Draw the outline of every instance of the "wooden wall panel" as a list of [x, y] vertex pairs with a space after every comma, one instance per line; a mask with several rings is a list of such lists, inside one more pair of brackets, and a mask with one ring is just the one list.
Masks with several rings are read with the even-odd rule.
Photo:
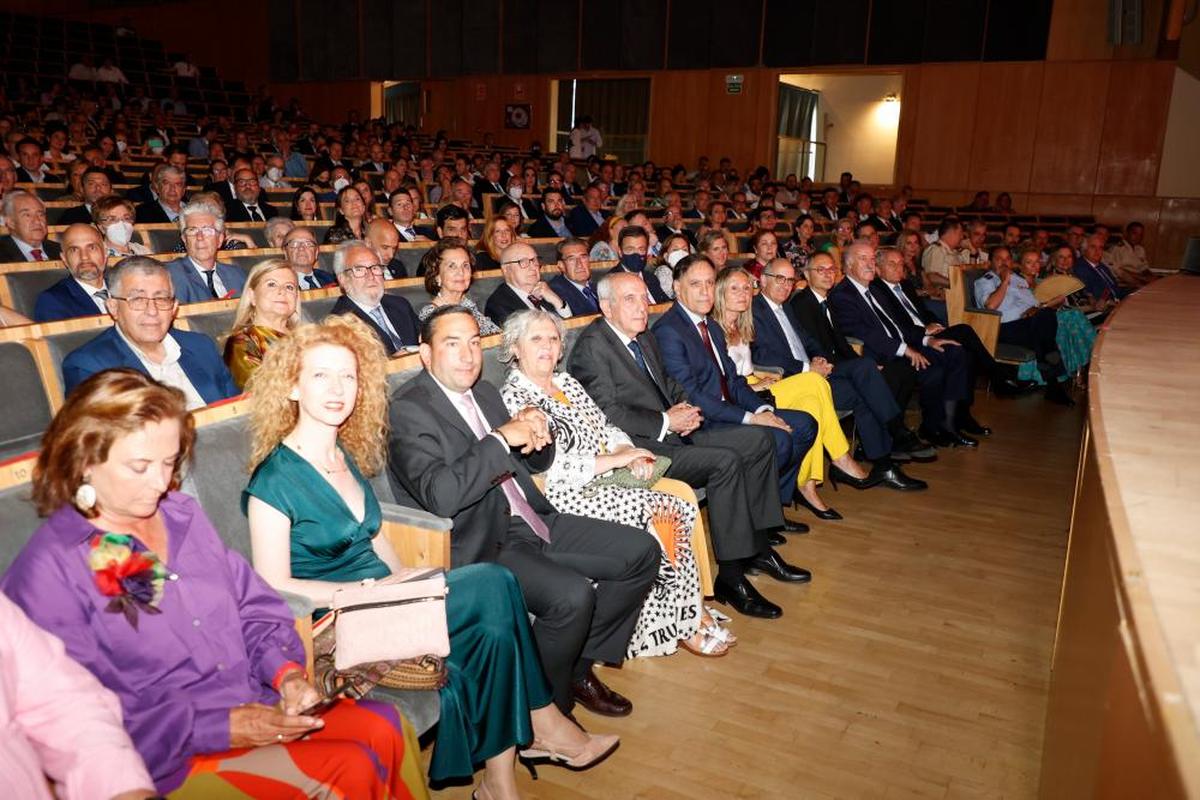
[[1034, 192], [1093, 193], [1096, 182], [1097, 167], [1109, 82], [1110, 62], [1068, 63], [1046, 62], [1029, 189]]
[[723, 148], [724, 142], [710, 142], [708, 124], [697, 124], [696, 120], [707, 120], [709, 116], [708, 94], [704, 82], [708, 75], [707, 71], [666, 71], [657, 73], [652, 78], [651, 93], [649, 158], [660, 164], [682, 162], [691, 169], [700, 155], [708, 155], [713, 158], [719, 158], [720, 154], [714, 151]]
[[1050, 61], [1079, 60], [1107, 60], [1113, 57], [1113, 47], [1107, 43], [1107, 18], [1108, 0], [1054, 0], [1046, 57]]
[[1031, 214], [1054, 214], [1087, 215], [1092, 213], [1093, 196], [1089, 194], [1041, 194], [1031, 193], [1025, 197], [1025, 212]]
[[342, 81], [275, 83], [270, 85], [270, 90], [281, 105], [287, 105], [293, 97], [298, 98], [302, 106], [311, 118], [335, 124], [345, 122], [349, 110], [354, 109], [358, 111], [362, 119], [368, 118], [371, 111], [371, 82], [364, 80]]
[[920, 91], [922, 71], [919, 66], [903, 68], [903, 82], [900, 96], [901, 110], [897, 133], [895, 180], [898, 187], [911, 183], [913, 157], [917, 135], [917, 124], [920, 106]]
[[[422, 82], [422, 89], [428, 92], [429, 104], [424, 126], [429, 132], [445, 128], [452, 136], [482, 140], [484, 133], [493, 133], [497, 144], [526, 148], [536, 139], [541, 141], [545, 152], [554, 148], [547, 140], [549, 122], [550, 78], [539, 75], [518, 76], [475, 76]], [[504, 129], [504, 107], [510, 103], [528, 103], [531, 107], [531, 125], [525, 130]]]
[[979, 86], [980, 63], [923, 66], [919, 92], [919, 111], [917, 117], [910, 181], [913, 185], [929, 188], [962, 188], [968, 186], [976, 100]]
[[1022, 190], [1028, 188], [1042, 85], [1044, 62], [1012, 62], [1008, 63], [989, 63], [982, 65], [979, 78], [980, 87], [971, 148], [969, 184], [992, 192]]
[[1156, 252], [1155, 264], [1177, 269], [1181, 264], [1187, 241], [1190, 236], [1200, 235], [1200, 199], [1171, 198], [1163, 200], [1160, 216]]
[[1145, 227], [1144, 245], [1148, 258], [1152, 264], [1158, 263], [1155, 259], [1157, 248], [1162, 200], [1154, 197], [1143, 197], [1096, 195], [1093, 199], [1092, 213], [1096, 220], [1112, 226], [1122, 227], [1132, 221], [1141, 221]]
[[1171, 62], [1149, 61], [1116, 61], [1112, 64], [1108, 93], [1108, 106], [1102, 134], [1096, 190], [1099, 194], [1116, 193], [1140, 195], [1154, 195], [1156, 189], [1175, 69]]
[[711, 149], [721, 150], [720, 155], [730, 157], [743, 173], [759, 164], [768, 164], [775, 142], [777, 127], [776, 117], [777, 89], [776, 73], [770, 69], [738, 71], [745, 76], [741, 94], [731, 95], [726, 92], [724, 77], [729, 70], [712, 70], [704, 73], [708, 100], [708, 118], [699, 123], [706, 127]]

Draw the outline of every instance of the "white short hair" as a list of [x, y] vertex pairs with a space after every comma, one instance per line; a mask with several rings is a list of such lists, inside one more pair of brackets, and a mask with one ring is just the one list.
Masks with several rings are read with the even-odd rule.
[[223, 231], [225, 226], [225, 217], [224, 210], [210, 202], [204, 201], [186, 203], [182, 208], [178, 217], [178, 222], [181, 233], [187, 226], [187, 218], [192, 215], [199, 214], [207, 214], [213, 216], [217, 222], [215, 226], [219, 231]]

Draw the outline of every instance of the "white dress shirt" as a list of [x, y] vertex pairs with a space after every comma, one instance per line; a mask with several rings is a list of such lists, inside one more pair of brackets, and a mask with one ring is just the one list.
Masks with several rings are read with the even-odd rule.
[[[605, 322], [621, 342], [629, 359], [634, 363], [640, 371], [641, 367], [638, 363], [629, 345], [633, 340], [617, 328], [606, 318]], [[670, 420], [665, 411], [662, 415], [662, 425], [656, 439], [662, 442], [669, 431]], [[648, 375], [647, 376], [653, 383], [653, 378]]]
[[184, 392], [187, 402], [187, 410], [193, 410], [204, 407], [206, 403], [195, 388], [180, 364], [181, 348], [169, 332], [162, 343], [165, 351], [164, 359], [160, 362], [152, 360], [135, 344], [127, 337], [118, 325], [116, 329], [120, 337], [131, 349], [152, 378]]
[[804, 363], [801, 371], [806, 372], [810, 370], [810, 359], [799, 337], [781, 306], [763, 294], [763, 298], [774, 315], [778, 323], [783, 331], [793, 358]]
[[[217, 298], [224, 298], [228, 291], [221, 279], [220, 275], [216, 270], [216, 262], [214, 262], [213, 269], [213, 283]], [[207, 271], [188, 255], [188, 261], [199, 275], [201, 280], [207, 288], [208, 284], [206, 274]]]
[[[107, 313], [107, 301], [108, 293], [106, 287], [102, 282], [101, 286], [97, 288], [76, 279], [77, 284], [85, 291], [96, 305], [101, 313]], [[104, 296], [97, 296], [102, 292]]]
[[[846, 278], [862, 296], [864, 300], [874, 311], [877, 315], [888, 318], [887, 313], [878, 303], [870, 293], [869, 288], [864, 286], [847, 274]], [[907, 353], [908, 347], [901, 336], [901, 342], [895, 354], [897, 356], [902, 356]], [[890, 337], [891, 333], [881, 318], [880, 323]], [[927, 345], [928, 341], [930, 337], [926, 335], [922, 339], [922, 345]], [[897, 327], [897, 333], [899, 333], [898, 325]]]
[[[507, 284], [528, 307], [532, 309], [539, 308], [532, 299], [530, 294], [522, 289], [511, 284]], [[562, 306], [555, 309], [558, 315], [564, 319], [572, 317], [569, 305], [563, 300]]]

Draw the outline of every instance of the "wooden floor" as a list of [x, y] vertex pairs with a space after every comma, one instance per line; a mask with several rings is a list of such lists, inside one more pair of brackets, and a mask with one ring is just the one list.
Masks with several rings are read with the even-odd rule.
[[[758, 576], [756, 586], [786, 610], [777, 622], [733, 617], [740, 645], [724, 659], [701, 659], [686, 653], [601, 670], [602, 677], [636, 704], [632, 717], [614, 721], [579, 710], [580, 721], [594, 731], [620, 733], [623, 744], [607, 762], [583, 774], [545, 767], [536, 783], [524, 772], [520, 784], [528, 798], [1030, 798], [1037, 792], [1044, 712], [1083, 412], [1047, 404], [1038, 395], [1011, 400], [981, 399], [975, 415], [997, 432], [976, 451], [943, 451], [938, 462], [909, 470], [932, 484], [928, 492], [908, 496], [888, 489], [823, 491], [823, 498], [847, 517], [841, 522], [813, 524], [812, 534], [792, 537], [783, 551], [788, 560], [814, 570], [813, 584], [794, 588]], [[437, 792], [437, 798], [468, 798], [469, 788]]]

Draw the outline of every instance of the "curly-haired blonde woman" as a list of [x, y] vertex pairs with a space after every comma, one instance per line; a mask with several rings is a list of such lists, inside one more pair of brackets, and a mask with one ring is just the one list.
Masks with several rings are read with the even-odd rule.
[[[329, 607], [334, 591], [344, 584], [385, 577], [403, 568], [387, 542], [377, 535], [381, 524], [380, 506], [366, 477], [384, 468], [387, 430], [386, 356], [377, 337], [365, 324], [350, 316], [332, 316], [317, 324], [303, 325], [271, 349], [250, 382], [253, 474], [243, 500], [249, 519], [255, 569], [274, 587], [310, 597], [320, 607]], [[596, 763], [617, 746], [617, 736], [588, 735], [565, 718], [551, 700], [516, 579], [506, 569], [494, 564], [476, 564], [449, 571], [446, 611], [451, 644], [447, 685], [440, 690], [441, 714], [429, 776], [435, 781], [472, 776], [476, 764], [486, 763], [486, 773], [475, 795], [484, 799], [519, 797], [513, 772], [515, 747], [533, 740], [524, 756], [560, 762], [579, 769]]]
[[249, 377], [259, 366], [268, 348], [289, 333], [300, 320], [300, 305], [298, 280], [289, 263], [281, 259], [267, 259], [254, 265], [248, 273], [244, 290], [239, 302], [231, 328], [224, 341], [223, 357], [239, 389], [244, 389]]

